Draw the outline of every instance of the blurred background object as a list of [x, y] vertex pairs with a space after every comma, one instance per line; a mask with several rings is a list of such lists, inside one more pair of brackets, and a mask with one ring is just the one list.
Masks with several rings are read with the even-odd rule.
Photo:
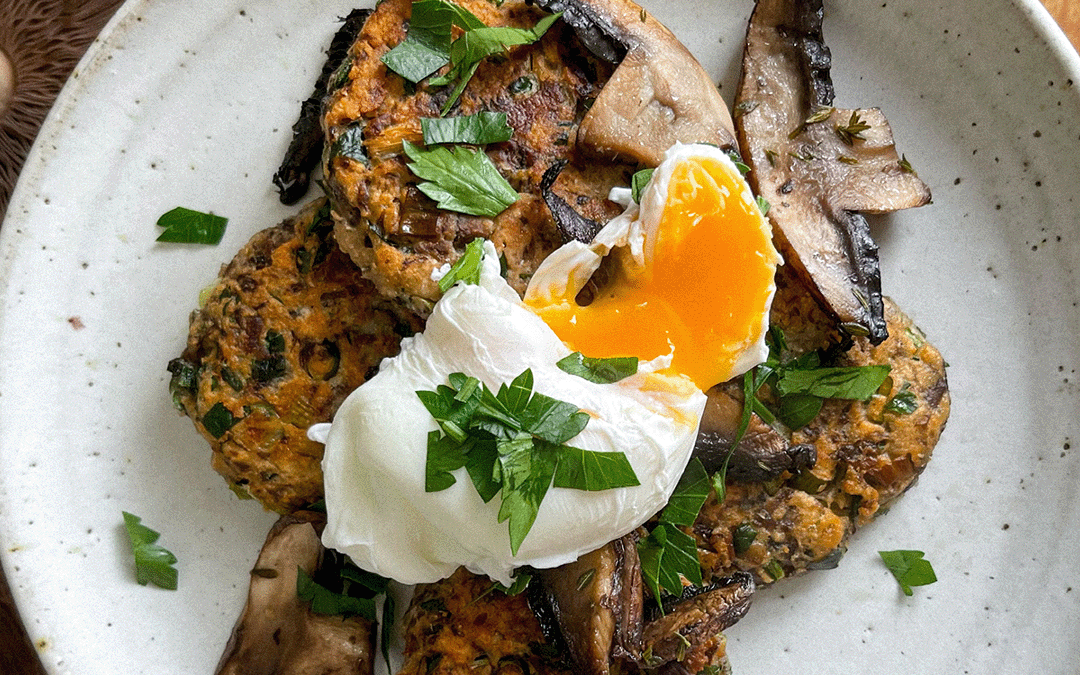
[[[3, 218], [17, 177], [40, 126], [61, 88], [87, 48], [123, 0], [0, 0], [0, 223]], [[45, 675], [32, 644], [18, 618], [9, 588], [0, 569], [0, 675]], [[1062, 27], [1075, 47], [1080, 47], [1080, 0], [1042, 0], [1046, 7]]]
[[0, 0], [0, 219], [4, 214], [16, 179], [41, 124], [62, 86], [84, 52], [120, 4], [120, 0]]

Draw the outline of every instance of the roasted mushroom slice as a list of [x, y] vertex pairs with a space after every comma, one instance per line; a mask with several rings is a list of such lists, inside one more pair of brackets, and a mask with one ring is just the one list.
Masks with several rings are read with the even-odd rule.
[[867, 336], [876, 345], [887, 336], [882, 302], [877, 248], [862, 213], [880, 213], [922, 205], [930, 200], [929, 189], [896, 153], [890, 127], [879, 109], [842, 110], [833, 107], [833, 88], [830, 77], [831, 55], [822, 38], [823, 0], [759, 0], [751, 17], [744, 55], [742, 76], [736, 96], [736, 126], [743, 158], [752, 169], [749, 177], [758, 194], [770, 203], [770, 217], [786, 260], [806, 275], [848, 334]]
[[786, 471], [797, 473], [802, 469], [812, 467], [816, 461], [816, 451], [812, 445], [805, 444], [793, 445], [788, 437], [767, 424], [755, 414], [751, 415], [749, 424], [737, 445], [733, 448], [742, 419], [743, 404], [741, 388], [729, 382], [712, 387], [707, 393], [707, 400], [693, 454], [701, 460], [706, 470], [712, 473], [727, 465], [726, 479], [732, 482], [764, 482], [780, 476]]
[[320, 161], [323, 147], [324, 135], [321, 124], [322, 102], [329, 87], [333, 85], [331, 78], [346, 61], [351, 44], [371, 13], [370, 9], [354, 9], [345, 19], [342, 25], [335, 34], [327, 51], [327, 59], [314, 86], [311, 96], [302, 103], [299, 117], [292, 127], [292, 139], [280, 166], [273, 176], [273, 183], [278, 188], [280, 201], [285, 204], [295, 204], [307, 193], [311, 175]]
[[606, 675], [611, 672], [613, 659], [636, 660], [640, 653], [641, 632], [643, 621], [643, 591], [640, 563], [637, 556], [636, 535], [631, 533], [581, 557], [575, 562], [538, 572], [543, 596], [540, 601], [550, 608], [577, 672], [587, 675]]
[[252, 572], [247, 604], [238, 620], [215, 672], [219, 675], [300, 675], [310, 673], [330, 675], [369, 675], [373, 672], [375, 641], [373, 623], [365, 618], [321, 615], [312, 613], [308, 602], [299, 598], [297, 591], [298, 568], [312, 575], [319, 564], [324, 551], [316, 531], [322, 521], [321, 513], [299, 512], [295, 515], [282, 517], [271, 529]]
[[668, 29], [630, 0], [537, 0], [536, 4], [548, 12], [561, 12], [585, 46], [600, 58], [619, 65], [582, 121], [578, 131], [578, 143], [602, 155], [614, 155], [650, 166], [658, 165], [665, 151], [676, 142], [704, 142], [722, 146], [734, 146], [732, 119], [718, 89], [698, 62]]
[[642, 665], [647, 668], [659, 667], [662, 673], [684, 675], [698, 673], [726, 659], [724, 639], [721, 632], [739, 621], [748, 611], [755, 586], [752, 576], [748, 573], [738, 572], [705, 588], [688, 587], [676, 602], [666, 607], [664, 615], [646, 624], [644, 628]]

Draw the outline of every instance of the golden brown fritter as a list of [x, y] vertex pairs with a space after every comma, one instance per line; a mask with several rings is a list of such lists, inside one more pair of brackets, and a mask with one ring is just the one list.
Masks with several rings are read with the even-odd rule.
[[[388, 0], [377, 7], [352, 48], [347, 80], [327, 98], [323, 120], [328, 151], [324, 171], [332, 200], [339, 242], [386, 297], [399, 298], [404, 304], [425, 317], [440, 294], [430, 272], [447, 262], [455, 262], [468, 242], [477, 237], [489, 238], [506, 261], [508, 282], [522, 294], [533, 271], [562, 240], [553, 219], [539, 192], [543, 173], [561, 159], [569, 161], [554, 191], [571, 195], [571, 204], [582, 216], [603, 222], [622, 210], [605, 198], [613, 185], [628, 185], [634, 166], [605, 160], [588, 167], [575, 142], [577, 125], [610, 73], [612, 67], [587, 54], [566, 24], [558, 21], [537, 44], [517, 46], [482, 63], [449, 116], [488, 111], [505, 112], [514, 131], [511, 140], [486, 146], [485, 150], [499, 171], [521, 195], [519, 201], [493, 219], [438, 210], [434, 202], [416, 188], [419, 179], [408, 170], [401, 141], [422, 143], [420, 117], [438, 117], [452, 87], [431, 87], [425, 82], [414, 86], [386, 68], [380, 58], [405, 38], [410, 0]], [[532, 27], [545, 14], [519, 0], [496, 3], [485, 0], [460, 0], [460, 4], [490, 26]]]
[[[943, 358], [910, 319], [886, 298], [885, 306], [889, 337], [877, 347], [861, 337], [835, 361], [838, 366], [890, 365], [890, 377], [868, 401], [826, 400], [819, 415], [806, 426], [792, 433], [792, 444], [812, 444], [818, 456], [814, 468], [765, 483], [730, 484], [723, 504], [711, 494], [693, 528], [706, 577], [723, 577], [737, 570], [750, 571], [764, 583], [812, 569], [836, 566], [853, 531], [873, 519], [910, 486], [925, 467], [949, 416], [950, 400]], [[790, 346], [801, 352], [827, 347], [836, 325], [802, 286], [791, 269], [780, 268], [772, 321], [784, 329]]]
[[212, 446], [214, 467], [241, 496], [252, 496], [270, 510], [287, 513], [314, 503], [324, 494], [320, 464], [324, 446], [305, 437], [310, 424], [329, 421], [342, 400], [374, 372], [383, 358], [397, 353], [401, 336], [419, 329], [420, 323], [388, 311], [372, 285], [361, 278], [355, 264], [335, 246], [326, 200], [317, 200], [293, 218], [256, 234], [222, 270], [217, 284], [207, 293], [205, 304], [192, 315], [188, 344], [181, 357], [171, 362], [173, 399]]
[[494, 588], [494, 583], [486, 577], [472, 574], [462, 568], [449, 578], [435, 583], [418, 586], [404, 621], [405, 661], [399, 675], [551, 675], [570, 672], [558, 653], [546, 641], [538, 621], [529, 607], [524, 594], [508, 595]]

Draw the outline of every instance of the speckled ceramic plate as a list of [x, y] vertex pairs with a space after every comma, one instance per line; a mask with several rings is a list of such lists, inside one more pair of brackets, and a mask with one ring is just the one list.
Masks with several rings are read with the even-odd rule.
[[[33, 640], [53, 674], [211, 673], [243, 602], [249, 569], [273, 517], [234, 497], [210, 467], [208, 447], [168, 402], [166, 362], [181, 350], [197, 294], [250, 235], [287, 215], [269, 185], [300, 99], [306, 95], [346, 0], [156, 2], [137, 0], [121, 10], [65, 89], [25, 168], [0, 236], [0, 534], [3, 562]], [[1080, 428], [1076, 370], [1080, 364], [1080, 235], [1076, 186], [1080, 179], [1080, 61], [1035, 0], [986, 0], [977, 7], [957, 0], [833, 0], [827, 6], [826, 36], [834, 52], [838, 105], [881, 105], [891, 120], [900, 148], [934, 189], [934, 205], [875, 221], [886, 290], [918, 321], [950, 362], [953, 418], [922, 481], [885, 517], [858, 533], [838, 570], [805, 576], [758, 593], [749, 616], [729, 631], [729, 653], [739, 673], [824, 672], [1022, 673], [1073, 672], [1080, 657], [1080, 505]], [[696, 53], [728, 94], [733, 93], [749, 0], [647, 3]], [[174, 593], [135, 584], [120, 511], [139, 513], [179, 557], [180, 589]], [[226, 238], [217, 248], [155, 244], [157, 216], [178, 204], [229, 216]], [[940, 580], [905, 597], [877, 558], [877, 549], [924, 549]]]

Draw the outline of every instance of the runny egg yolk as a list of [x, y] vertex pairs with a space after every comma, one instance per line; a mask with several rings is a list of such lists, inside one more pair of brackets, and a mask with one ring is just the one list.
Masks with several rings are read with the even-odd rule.
[[617, 257], [614, 272], [590, 304], [579, 306], [573, 297], [543, 306], [530, 306], [569, 347], [591, 357], [635, 356], [645, 360], [672, 353], [671, 372], [687, 375], [702, 391], [737, 374], [740, 355], [762, 341], [774, 286], [775, 268], [779, 258], [772, 244], [770, 229], [742, 179], [732, 165], [712, 156], [680, 157], [671, 172], [658, 224], [654, 224], [645, 198], [638, 218], [646, 228], [645, 266], [635, 265], [629, 254]]

